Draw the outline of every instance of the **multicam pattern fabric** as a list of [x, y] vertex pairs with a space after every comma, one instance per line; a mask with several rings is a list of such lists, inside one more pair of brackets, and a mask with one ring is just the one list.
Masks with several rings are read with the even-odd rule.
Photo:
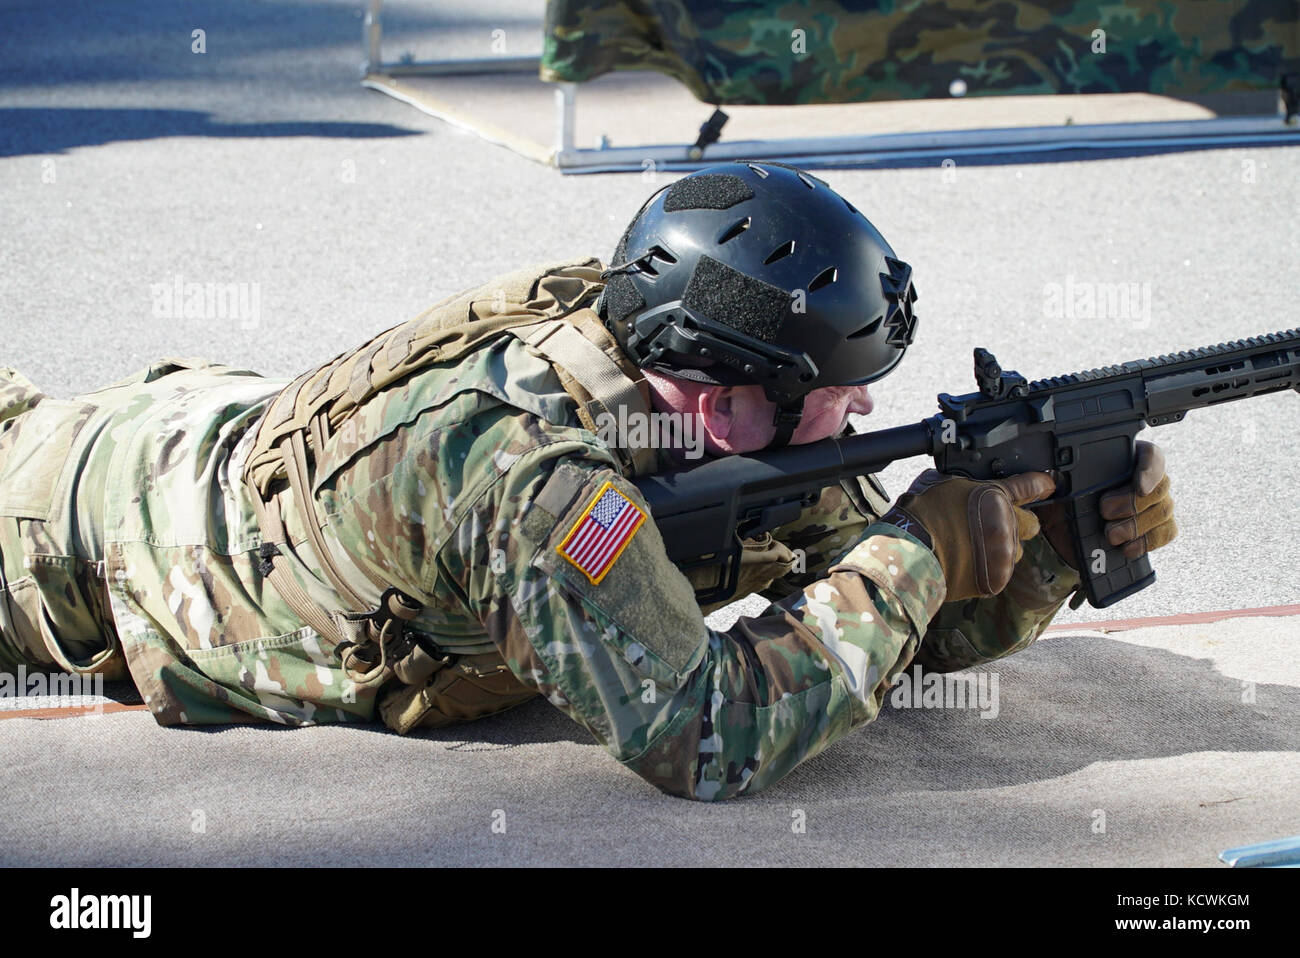
[[968, 95], [1135, 92], [1182, 94], [1276, 88], [1281, 73], [1300, 71], [1300, 12], [1291, 0], [1219, 0], [1044, 3], [949, 0], [934, 3], [848, 0], [662, 0], [651, 5], [631, 0], [551, 0], [547, 7], [541, 75], [543, 80], [582, 82], [614, 70], [656, 70], [680, 80], [700, 101], [722, 104], [804, 104], [949, 97], [952, 82], [962, 80]]
[[[583, 726], [625, 766], [667, 792], [700, 800], [722, 799], [763, 788], [877, 715], [893, 678], [916, 659], [939, 669], [962, 668], [1022, 648], [1035, 639], [1079, 580], [1042, 539], [1032, 540], [1009, 588], [994, 599], [947, 605], [941, 570], [931, 551], [897, 528], [874, 520], [885, 499], [867, 485], [831, 489], [800, 519], [775, 535], [806, 556], [803, 572], [778, 563], [766, 594], [780, 602], [724, 631], [709, 630], [686, 577], [669, 561], [654, 522], [645, 522], [597, 584], [556, 549], [606, 484], [643, 511], [648, 509], [607, 445], [581, 426], [554, 370], [525, 344], [508, 335], [490, 341], [459, 362], [428, 366], [367, 401], [320, 449], [311, 483], [325, 531], [355, 565], [367, 565], [425, 607], [411, 627], [441, 649], [498, 655], [519, 679]], [[375, 720], [377, 691], [348, 678], [332, 645], [297, 618], [261, 575], [257, 551], [261, 541], [248, 490], [238, 481], [256, 418], [285, 383], [222, 367], [165, 362], [114, 387], [51, 407], [25, 380], [0, 376], [0, 468], [0, 659], [54, 667], [64, 660], [83, 669], [127, 668], [161, 725], [262, 721], [291, 725]], [[342, 608], [322, 572], [305, 561], [294, 574], [325, 609]], [[25, 420], [45, 407], [58, 441], [37, 443]], [[290, 498], [284, 510], [289, 537], [298, 555], [307, 536]], [[24, 477], [38, 472], [55, 478], [48, 501], [34, 501]]]

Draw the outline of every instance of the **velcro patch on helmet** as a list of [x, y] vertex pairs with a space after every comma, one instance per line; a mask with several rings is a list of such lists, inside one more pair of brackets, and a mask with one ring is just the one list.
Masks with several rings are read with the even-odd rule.
[[644, 298], [630, 279], [625, 273], [616, 273], [608, 280], [604, 294], [606, 318], [612, 323], [616, 324], [621, 322], [629, 315], [640, 312], [646, 305]]
[[672, 212], [699, 209], [726, 209], [754, 196], [754, 192], [744, 179], [732, 174], [706, 174], [686, 177], [673, 184], [668, 190], [663, 207], [664, 212]]
[[609, 482], [605, 482], [555, 551], [562, 556], [582, 572], [593, 585], [599, 584], [612, 567], [646, 519], [646, 514]]
[[791, 299], [787, 291], [742, 273], [705, 255], [701, 255], [682, 298], [683, 305], [696, 314], [727, 326], [766, 343], [774, 343]]

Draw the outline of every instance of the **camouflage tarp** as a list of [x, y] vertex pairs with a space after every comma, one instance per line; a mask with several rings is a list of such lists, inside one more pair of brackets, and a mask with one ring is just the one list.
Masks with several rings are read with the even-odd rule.
[[1300, 1], [1289, 0], [1129, 0], [1123, 3], [1064, 2], [833, 0], [549, 0], [541, 74], [545, 81], [585, 81], [613, 70], [657, 70], [681, 80], [701, 101], [723, 104], [806, 104], [951, 96], [953, 81], [962, 81], [968, 95], [1139, 92], [1188, 94], [1276, 87], [1281, 73], [1300, 72]]

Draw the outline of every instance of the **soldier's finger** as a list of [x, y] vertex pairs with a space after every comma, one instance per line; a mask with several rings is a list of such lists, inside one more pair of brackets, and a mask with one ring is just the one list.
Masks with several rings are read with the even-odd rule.
[[1178, 533], [1178, 528], [1175, 520], [1171, 518], [1169, 521], [1154, 528], [1146, 534], [1148, 552], [1161, 548], [1175, 539]]
[[1040, 533], [1040, 520], [1035, 514], [1025, 509], [1017, 507], [1014, 510], [1017, 522], [1017, 549], [1016, 560], [1019, 561], [1021, 550], [1019, 540], [1029, 540]]
[[1162, 449], [1154, 443], [1140, 440], [1135, 443], [1136, 460], [1132, 483], [1137, 487], [1139, 496], [1149, 495], [1166, 475], [1166, 466], [1165, 455]]
[[1143, 495], [1137, 491], [1136, 483], [1102, 494], [1099, 503], [1099, 508], [1102, 518], [1108, 520], [1117, 520], [1136, 516], [1159, 500], [1169, 497], [1171, 486], [1169, 476], [1164, 476], [1149, 494]]
[[1175, 519], [1171, 519], [1165, 523], [1155, 527], [1143, 536], [1124, 545], [1121, 551], [1128, 559], [1135, 559], [1147, 552], [1161, 548], [1176, 538], [1178, 531]]
[[1173, 499], [1166, 497], [1159, 500], [1136, 516], [1107, 524], [1105, 530], [1107, 541], [1112, 545], [1119, 545], [1137, 539], [1172, 518], [1174, 508]]
[[1046, 498], [1055, 491], [1056, 483], [1052, 476], [1044, 472], [1028, 472], [1003, 479], [997, 480], [997, 484], [1002, 486], [1017, 507]]
[[906, 494], [919, 495], [928, 489], [951, 478], [932, 468], [928, 468], [916, 476], [916, 477], [908, 489]]
[[1145, 536], [1136, 540], [1128, 542], [1121, 550], [1125, 557], [1131, 560], [1137, 559], [1148, 551]]

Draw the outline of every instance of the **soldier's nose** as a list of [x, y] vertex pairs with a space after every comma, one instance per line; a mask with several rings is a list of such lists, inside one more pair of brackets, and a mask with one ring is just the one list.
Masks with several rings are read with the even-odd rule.
[[848, 412], [863, 415], [867, 415], [871, 413], [874, 407], [874, 402], [868, 391], [868, 387], [865, 385], [854, 388], [854, 393], [848, 407]]

